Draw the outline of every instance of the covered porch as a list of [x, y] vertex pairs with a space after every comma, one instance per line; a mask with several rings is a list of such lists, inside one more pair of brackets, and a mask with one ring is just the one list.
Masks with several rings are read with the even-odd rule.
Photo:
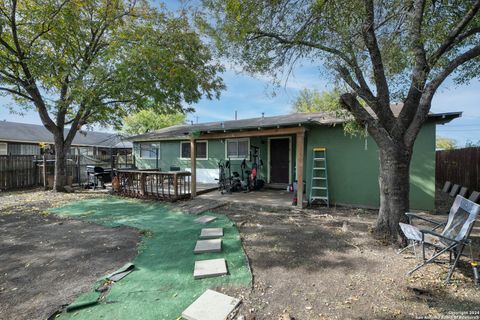
[[[217, 132], [204, 131], [190, 136], [190, 171], [191, 175], [190, 192], [190, 198], [196, 198], [201, 192], [197, 177], [198, 160], [197, 157], [197, 141], [222, 140], [247, 138], [250, 139], [262, 139], [267, 141], [268, 149], [267, 157], [263, 156], [267, 166], [265, 179], [267, 183], [275, 182], [272, 178], [272, 174], [279, 175], [271, 168], [282, 154], [289, 158], [287, 166], [283, 168], [281, 174], [286, 175], [285, 185], [296, 180], [297, 184], [296, 198], [298, 207], [303, 207], [304, 195], [304, 165], [305, 143], [305, 128], [300, 124], [294, 127], [263, 128], [259, 127], [255, 130], [241, 130]], [[237, 202], [260, 201], [273, 204], [277, 203], [283, 206], [291, 206], [293, 197], [292, 193], [286, 191], [274, 190], [262, 190], [249, 193], [238, 192], [230, 195], [221, 195], [216, 192], [209, 193], [202, 196], [204, 198], [209, 198], [219, 200], [218, 197], [222, 197], [228, 201]], [[275, 139], [282, 139], [287, 140], [289, 144], [283, 146], [273, 141], [281, 141]]]

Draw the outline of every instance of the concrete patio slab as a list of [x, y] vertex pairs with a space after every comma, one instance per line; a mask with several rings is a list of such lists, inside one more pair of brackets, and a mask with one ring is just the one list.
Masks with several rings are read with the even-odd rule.
[[224, 258], [214, 259], [195, 261], [194, 272], [194, 279], [199, 279], [219, 276], [226, 275], [227, 271], [226, 262]]
[[221, 195], [218, 191], [213, 191], [199, 196], [199, 198], [211, 201], [226, 203], [232, 203], [245, 205], [246, 204], [250, 205], [280, 208], [284, 208], [288, 209], [292, 208], [292, 201], [294, 194], [290, 192], [283, 190], [262, 189], [262, 190], [247, 193], [241, 192], [234, 192], [230, 194], [225, 194]]
[[209, 289], [208, 289], [186, 309], [182, 313], [182, 317], [187, 320], [225, 320], [233, 310], [237, 307], [240, 302], [240, 300]]
[[206, 240], [198, 240], [195, 247], [193, 252], [196, 254], [200, 253], [215, 252], [221, 252], [222, 250], [222, 239], [210, 239]]
[[205, 215], [206, 216], [202, 216], [194, 220], [197, 223], [206, 224], [213, 221], [217, 219], [216, 217]]
[[201, 230], [200, 239], [207, 239], [218, 238], [223, 237], [223, 228], [204, 228]]

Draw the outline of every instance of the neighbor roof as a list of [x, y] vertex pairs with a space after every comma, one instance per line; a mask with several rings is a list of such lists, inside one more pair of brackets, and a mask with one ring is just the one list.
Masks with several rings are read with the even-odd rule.
[[[246, 119], [225, 121], [221, 122], [210, 122], [206, 123], [177, 125], [165, 128], [144, 134], [128, 138], [133, 141], [145, 141], [163, 139], [184, 139], [187, 135], [200, 132], [203, 133], [219, 131], [229, 131], [255, 129], [262, 128], [260, 129], [312, 125], [333, 125], [342, 123], [346, 120], [336, 117], [334, 113], [324, 112], [317, 112], [315, 113], [295, 113], [286, 115], [267, 117], [262, 117]], [[452, 112], [450, 113], [430, 113], [429, 118], [441, 123], [445, 123], [461, 116], [461, 112]], [[403, 105], [395, 104], [390, 107], [397, 117]]]
[[[0, 141], [27, 143], [54, 143], [52, 133], [47, 130], [44, 126], [40, 125], [3, 121], [0, 121]], [[73, 146], [94, 146], [114, 148], [132, 148], [132, 143], [124, 139], [117, 134], [89, 131], [78, 131], [72, 143]], [[69, 130], [65, 129], [65, 136]]]

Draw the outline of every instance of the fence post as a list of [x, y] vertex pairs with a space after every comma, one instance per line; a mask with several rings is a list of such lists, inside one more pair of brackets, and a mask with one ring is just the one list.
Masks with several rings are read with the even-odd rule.
[[[80, 166], [81, 162], [80, 159], [80, 155], [77, 151], [76, 160], [76, 170], [77, 182], [80, 187], [81, 184], [81, 177]], [[79, 150], [78, 147], [77, 150]]]
[[43, 157], [43, 178], [44, 190], [45, 190], [49, 189], [47, 187], [47, 181], [46, 164], [46, 156], [44, 152]]

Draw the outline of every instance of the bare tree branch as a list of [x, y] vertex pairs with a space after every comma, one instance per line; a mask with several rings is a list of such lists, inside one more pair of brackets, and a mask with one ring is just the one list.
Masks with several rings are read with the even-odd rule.
[[357, 84], [353, 79], [349, 70], [345, 67], [340, 64], [336, 66], [336, 70], [345, 82], [363, 99], [370, 105], [378, 104], [377, 103], [377, 99], [369, 92], [363, 89], [361, 85]]
[[370, 88], [364, 77], [362, 70], [359, 65], [353, 49], [350, 45], [349, 47], [350, 53], [351, 58], [350, 59], [352, 63], [352, 67], [359, 85], [363, 92], [362, 97], [367, 103], [372, 104], [377, 103], [377, 97], [375, 97]]
[[409, 90], [402, 109], [399, 115], [398, 120], [394, 128], [394, 134], [398, 135], [399, 137], [404, 134], [408, 126], [411, 122], [416, 113], [420, 99], [421, 99], [429, 71], [425, 50], [422, 38], [422, 27], [425, 8], [425, 0], [416, 0], [413, 6], [413, 15], [410, 32], [412, 40], [411, 46], [415, 57], [415, 61], [412, 72], [412, 78]]
[[15, 45], [15, 55], [18, 59], [23, 72], [26, 76], [26, 80], [21, 82], [23, 87], [33, 100], [38, 111], [41, 119], [46, 128], [53, 133], [57, 133], [58, 129], [48, 113], [48, 111], [38, 88], [28, 67], [24, 60], [23, 51], [21, 47], [17, 32], [16, 12], [17, 4], [17, 0], [12, 0], [12, 8], [10, 18], [10, 24], [12, 35], [13, 40]]
[[379, 121], [372, 116], [359, 102], [354, 94], [351, 93], [341, 94], [340, 101], [345, 109], [352, 113], [356, 120], [366, 126], [368, 131], [376, 141], [380, 144], [394, 144], [390, 136], [386, 130]]
[[33, 101], [34, 101], [31, 97], [26, 94], [23, 93], [17, 90], [5, 87], [0, 87], [1, 92], [2, 91], [5, 91], [19, 96], [28, 100]]
[[390, 95], [388, 83], [385, 75], [385, 71], [381, 54], [378, 44], [375, 32], [375, 26], [374, 7], [373, 0], [365, 0], [366, 18], [362, 31], [364, 41], [368, 51], [372, 65], [373, 72], [377, 95], [377, 102], [369, 105], [383, 124], [384, 123], [387, 131], [390, 131], [393, 127], [395, 123], [395, 118], [390, 107]]
[[463, 31], [476, 15], [480, 9], [480, 0], [477, 0], [475, 3], [465, 15], [459, 22], [451, 31], [444, 41], [436, 51], [429, 57], [428, 62], [432, 68], [436, 63], [442, 56], [442, 55], [448, 51], [454, 46], [463, 40], [467, 37], [479, 31], [478, 29], [472, 33], [466, 33], [461, 35], [462, 30]]
[[477, 45], [449, 62], [445, 68], [438, 74], [426, 85], [425, 90], [414, 118], [407, 130], [404, 140], [406, 145], [412, 145], [419, 130], [428, 114], [431, 104], [432, 99], [439, 86], [443, 83], [445, 79], [455, 71], [458, 67], [467, 62], [480, 56], [480, 45]]
[[248, 40], [254, 40], [259, 38], [266, 37], [276, 39], [279, 43], [283, 44], [292, 45], [300, 45], [311, 48], [318, 49], [325, 52], [330, 53], [340, 58], [349, 64], [351, 63], [348, 57], [342, 51], [332, 48], [316, 43], [308, 41], [297, 39], [289, 39], [288, 36], [277, 34], [272, 32], [268, 32], [257, 30], [251, 33], [255, 36]]
[[375, 83], [376, 85], [378, 99], [384, 110], [378, 110], [382, 117], [389, 121], [393, 121], [394, 117], [389, 107], [390, 102], [388, 82], [387, 82], [382, 58], [375, 33], [374, 12], [374, 7], [373, 0], [365, 0], [366, 18], [362, 32], [366, 47], [368, 49], [373, 69]]

